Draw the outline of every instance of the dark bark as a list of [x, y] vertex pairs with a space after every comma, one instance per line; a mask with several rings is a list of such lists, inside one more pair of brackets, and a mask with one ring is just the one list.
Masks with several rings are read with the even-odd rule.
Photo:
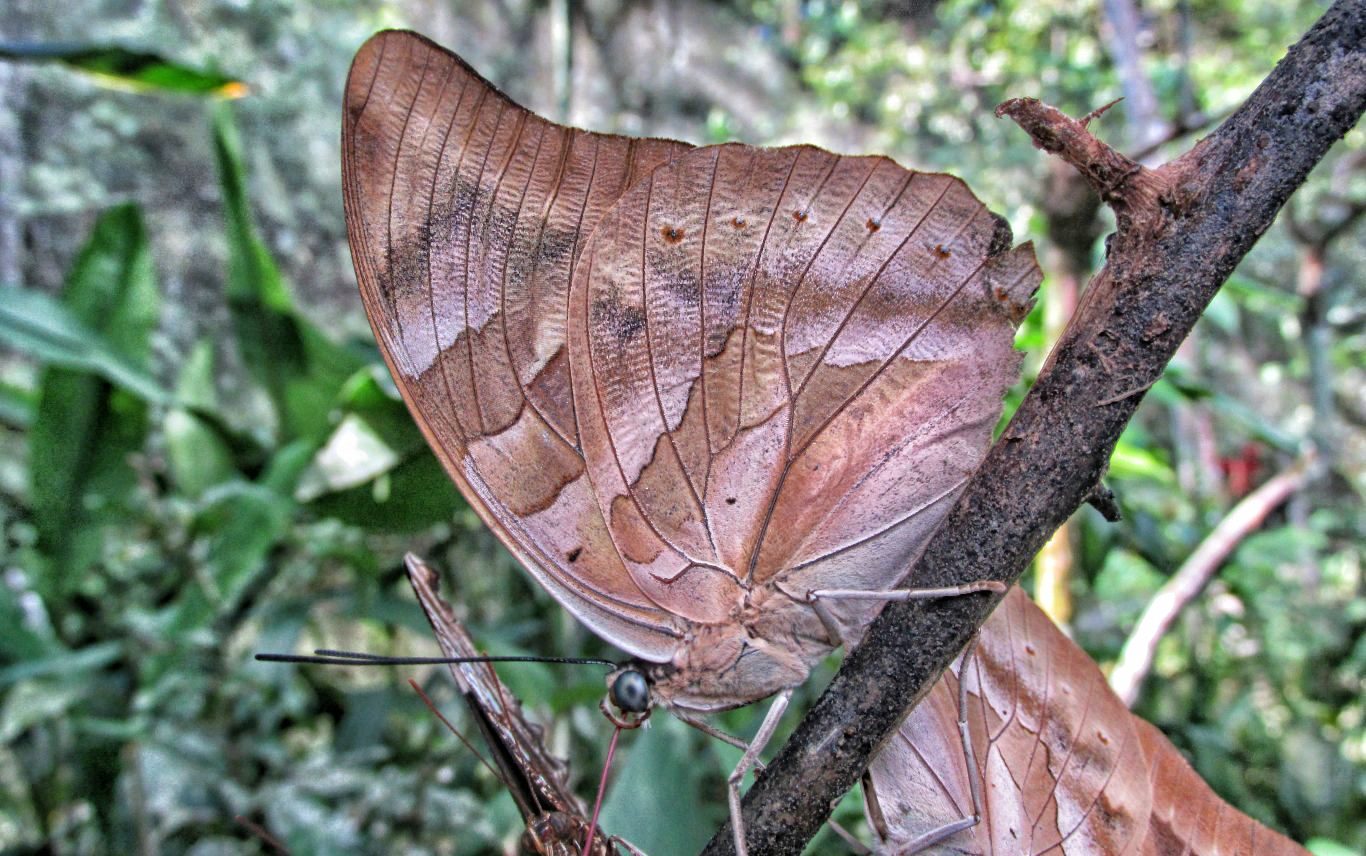
[[[1013, 582], [1052, 532], [1083, 502], [1104, 472], [1112, 448], [1148, 388], [1154, 383], [1213, 295], [1329, 147], [1358, 121], [1366, 101], [1366, 0], [1340, 0], [1299, 41], [1244, 105], [1207, 138], [1177, 160], [1151, 171], [1141, 167], [1096, 140], [1083, 125], [1034, 100], [1013, 100], [997, 108], [1027, 131], [1038, 145], [1075, 166], [1115, 212], [1118, 224], [1106, 265], [1089, 285], [1073, 318], [1034, 387], [916, 566], [909, 580], [916, 586], [952, 585], [987, 578]], [[832, 804], [852, 786], [908, 708], [924, 694], [996, 604], [991, 594], [888, 606], [743, 803], [751, 854], [797, 854], [828, 818]], [[728, 824], [707, 844], [706, 856], [734, 853]]]

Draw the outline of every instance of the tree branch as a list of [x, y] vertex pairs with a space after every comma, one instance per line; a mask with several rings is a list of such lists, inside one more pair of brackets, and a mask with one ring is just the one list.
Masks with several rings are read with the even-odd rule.
[[1309, 461], [1303, 460], [1258, 487], [1234, 506], [1150, 601], [1123, 646], [1119, 660], [1109, 678], [1110, 685], [1126, 706], [1132, 707], [1152, 666], [1158, 644], [1180, 614], [1205, 588], [1239, 543], [1258, 528], [1270, 512], [1282, 504], [1308, 481], [1310, 469]]
[[[1330, 146], [1358, 121], [1366, 102], [1366, 0], [1339, 0], [1294, 47], [1241, 108], [1184, 156], [1153, 171], [1137, 166], [1091, 136], [1082, 125], [1035, 101], [1014, 100], [998, 108], [1028, 131], [1038, 145], [1074, 164], [1117, 213], [1118, 225], [1107, 263], [1094, 280], [1034, 387], [930, 544], [909, 578], [915, 586], [952, 585], [985, 578], [1014, 582], [1052, 531], [1083, 501], [1104, 471], [1114, 444], [1142, 398], [1220, 286]], [[998, 598], [982, 594], [950, 599], [889, 604], [798, 729], [745, 798], [743, 814], [753, 854], [797, 854], [828, 818], [832, 804], [856, 782], [872, 755], [985, 619]], [[707, 845], [706, 856], [734, 853], [728, 824]]]

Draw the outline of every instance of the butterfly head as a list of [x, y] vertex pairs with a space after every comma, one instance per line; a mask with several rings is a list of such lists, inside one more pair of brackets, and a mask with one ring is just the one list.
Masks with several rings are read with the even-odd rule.
[[650, 664], [632, 661], [621, 665], [607, 676], [606, 682], [608, 691], [600, 704], [600, 709], [609, 720], [620, 728], [627, 729], [637, 728], [648, 720], [656, 703], [660, 698], [655, 691], [655, 679], [650, 670]]
[[643, 714], [651, 708], [654, 702], [650, 681], [644, 672], [637, 668], [629, 665], [609, 675], [609, 696], [612, 703], [617, 709], [626, 714]]

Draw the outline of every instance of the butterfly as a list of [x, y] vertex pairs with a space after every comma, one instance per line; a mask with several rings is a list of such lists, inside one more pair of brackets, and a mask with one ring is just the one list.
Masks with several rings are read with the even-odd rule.
[[404, 560], [410, 583], [446, 657], [466, 661], [450, 664], [451, 673], [490, 752], [497, 777], [507, 787], [527, 825], [521, 841], [522, 852], [544, 856], [613, 856], [619, 844], [634, 854], [640, 851], [620, 839], [588, 835], [593, 825], [585, 814], [585, 806], [567, 786], [567, 767], [546, 749], [541, 729], [527, 720], [517, 699], [500, 680], [489, 662], [478, 662], [482, 655], [439, 591], [438, 574], [419, 557], [409, 554]]
[[[610, 699], [625, 712], [644, 713], [657, 701], [690, 724], [746, 749], [728, 789], [738, 851], [744, 852], [738, 789], [811, 666], [839, 646], [851, 646], [887, 600], [1002, 590], [997, 582], [932, 591], [907, 588], [907, 571], [982, 459], [1021, 361], [1011, 342], [1042, 276], [1029, 243], [1012, 248], [1011, 230], [956, 177], [907, 170], [888, 158], [839, 156], [814, 147], [704, 146], [593, 133], [553, 124], [515, 104], [454, 55], [414, 33], [389, 31], [368, 40], [352, 63], [343, 106], [343, 186], [349, 239], [363, 301], [382, 354], [417, 424], [472, 507], [542, 587], [589, 628], [636, 659], [609, 677]], [[750, 744], [724, 734], [698, 717], [773, 697], [774, 701]]]
[[1183, 853], [1195, 856], [1218, 853], [1305, 854], [1306, 850], [1228, 805], [1214, 793], [1159, 730], [1127, 710], [1096, 665], [1020, 588], [1011, 590], [981, 629], [973, 651], [942, 677], [873, 760], [863, 779], [868, 820], [879, 840], [879, 853], [904, 854], [927, 852], [979, 853]]

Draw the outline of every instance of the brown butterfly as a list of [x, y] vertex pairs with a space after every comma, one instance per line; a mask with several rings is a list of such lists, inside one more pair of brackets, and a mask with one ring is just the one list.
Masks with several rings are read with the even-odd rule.
[[1021, 853], [1097, 854], [1141, 853], [1210, 856], [1217, 853], [1306, 854], [1304, 849], [1226, 804], [1204, 782], [1160, 731], [1125, 708], [1096, 665], [1021, 589], [1013, 589], [983, 626], [972, 656], [943, 676], [873, 761], [863, 780], [867, 814], [885, 854], [907, 854], [927, 851], [980, 854]]
[[[587, 835], [592, 825], [585, 813], [585, 806], [568, 787], [566, 765], [546, 749], [540, 728], [527, 720], [516, 697], [503, 685], [489, 662], [450, 663], [451, 673], [491, 754], [497, 777], [509, 790], [527, 825], [521, 843], [523, 852], [545, 856], [614, 856], [617, 843], [634, 854], [640, 851], [619, 839]], [[409, 554], [405, 559], [409, 580], [446, 657], [474, 662], [482, 656], [446, 601], [440, 595], [437, 573], [417, 556]]]
[[1010, 228], [952, 176], [906, 170], [887, 158], [840, 156], [809, 146], [768, 149], [735, 144], [694, 148], [678, 142], [604, 135], [558, 126], [517, 106], [451, 53], [412, 33], [385, 31], [359, 49], [347, 83], [343, 123], [343, 177], [349, 238], [363, 299], [382, 352], [417, 423], [470, 504], [546, 590], [598, 634], [638, 659], [610, 678], [612, 700], [626, 711], [646, 711], [656, 699], [692, 725], [744, 747], [696, 717], [777, 696], [729, 783], [737, 848], [744, 853], [738, 787], [813, 664], [836, 647], [853, 644], [886, 600], [1001, 589], [997, 582], [930, 591], [903, 588], [908, 569], [983, 457], [1020, 360], [1011, 342], [1041, 276], [1029, 244], [1012, 249]]

